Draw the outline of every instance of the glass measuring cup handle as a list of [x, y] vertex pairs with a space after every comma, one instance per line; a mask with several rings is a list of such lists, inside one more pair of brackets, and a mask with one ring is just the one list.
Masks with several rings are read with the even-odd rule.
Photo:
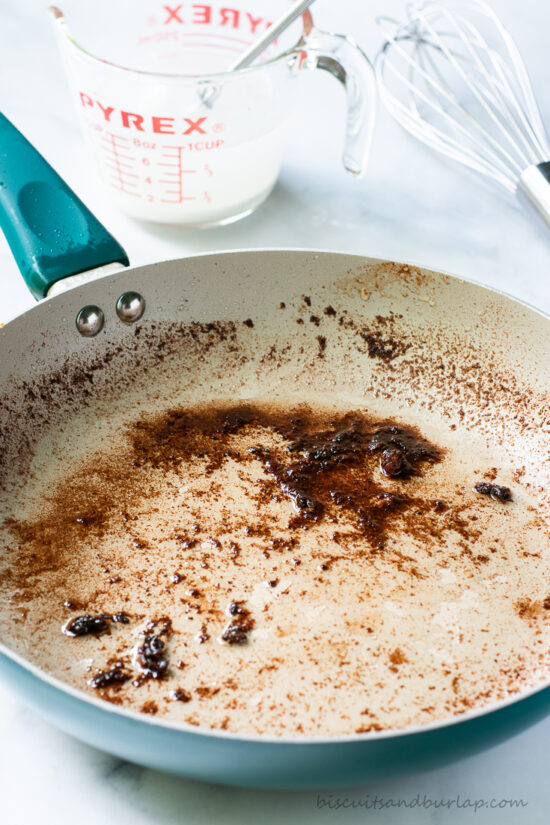
[[347, 120], [343, 160], [344, 168], [353, 175], [360, 176], [365, 170], [373, 135], [377, 101], [377, 94], [374, 70], [367, 56], [351, 38], [322, 31], [313, 27], [301, 40], [296, 50], [298, 69], [323, 69], [336, 77], [345, 88], [347, 99]]

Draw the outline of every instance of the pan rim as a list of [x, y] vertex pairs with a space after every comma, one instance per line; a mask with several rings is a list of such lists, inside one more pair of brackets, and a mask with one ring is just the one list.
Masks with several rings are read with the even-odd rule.
[[434, 275], [444, 276], [467, 285], [477, 287], [527, 309], [550, 322], [550, 309], [546, 311], [529, 302], [506, 291], [493, 286], [482, 280], [467, 278], [444, 269], [416, 261], [402, 261], [389, 257], [370, 256], [365, 254], [315, 247], [243, 247], [217, 250], [213, 252], [199, 252], [176, 258], [167, 258], [149, 263], [121, 267], [120, 271], [97, 275], [84, 283], [77, 284], [54, 295], [38, 300], [35, 304], [11, 317], [0, 326], [0, 338], [7, 333], [11, 324], [44, 305], [59, 301], [70, 294], [96, 283], [101, 284], [119, 277], [131, 273], [169, 264], [176, 264], [189, 260], [212, 258], [244, 254], [273, 253], [298, 253], [324, 255], [353, 258], [375, 265], [390, 264], [400, 267], [413, 267]]
[[[448, 717], [425, 724], [361, 733], [342, 734], [337, 736], [278, 736], [250, 733], [242, 733], [197, 727], [184, 722], [169, 721], [116, 705], [90, 695], [66, 683], [35, 665], [0, 641], [0, 654], [28, 672], [34, 677], [74, 699], [84, 702], [99, 710], [117, 715], [128, 720], [177, 733], [260, 745], [266, 744], [286, 746], [349, 745], [364, 742], [371, 742], [433, 732], [489, 715], [550, 689], [550, 676], [539, 684], [487, 706], [474, 708], [456, 716]], [[100, 276], [85, 284], [81, 284], [42, 301], [10, 319], [0, 330], [0, 339], [7, 334], [11, 324], [52, 301], [62, 301], [65, 296], [96, 283], [134, 272], [168, 264], [176, 264], [188, 260], [240, 254], [277, 253], [294, 253], [317, 254], [354, 258], [372, 265], [390, 263], [399, 266], [411, 266], [435, 275], [448, 277], [464, 284], [477, 287], [527, 309], [550, 322], [550, 314], [523, 300], [483, 282], [457, 275], [442, 269], [436, 269], [417, 262], [402, 262], [388, 258], [372, 257], [353, 252], [315, 248], [287, 247], [260, 247], [203, 252], [122, 269], [118, 272]]]

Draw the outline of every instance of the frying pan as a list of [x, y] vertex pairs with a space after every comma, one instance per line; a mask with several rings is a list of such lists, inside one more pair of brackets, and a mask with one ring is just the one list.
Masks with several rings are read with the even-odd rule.
[[[0, 427], [2, 467], [16, 467], [24, 483], [34, 445], [54, 420], [67, 419], [101, 393], [130, 394], [138, 384], [146, 388], [164, 375], [165, 391], [202, 397], [269, 395], [289, 386], [297, 397], [321, 391], [335, 399], [353, 397], [404, 420], [453, 431], [466, 440], [474, 433], [495, 443], [505, 464], [523, 467], [523, 484], [537, 500], [541, 513], [548, 517], [549, 444], [550, 319], [507, 296], [472, 283], [414, 266], [351, 255], [311, 251], [271, 250], [216, 253], [128, 269], [126, 253], [7, 119], [0, 117], [0, 221], [26, 281], [36, 298], [51, 296], [0, 329]], [[60, 728], [90, 744], [137, 763], [199, 779], [234, 785], [279, 788], [342, 786], [441, 765], [493, 745], [521, 731], [550, 712], [549, 681], [487, 707], [472, 709], [455, 718], [418, 727], [334, 737], [269, 737], [205, 730], [150, 717], [88, 696], [32, 664], [32, 639], [28, 640], [28, 655], [12, 642], [10, 627], [3, 623], [0, 638], [0, 676], [18, 696]], [[321, 320], [327, 349], [319, 359], [319, 327], [296, 323], [296, 309], [305, 294], [313, 307], [332, 305], [341, 313], [375, 329], [380, 317], [393, 318], [395, 336], [407, 345], [388, 360], [358, 345], [352, 324], [329, 328], [329, 319]], [[220, 337], [201, 361], [180, 350], [176, 331], [193, 322], [242, 322], [253, 317], [255, 329], [246, 331], [247, 358], [242, 359]], [[156, 355], [170, 350], [170, 368], [163, 374]], [[80, 370], [89, 380], [75, 381]]]

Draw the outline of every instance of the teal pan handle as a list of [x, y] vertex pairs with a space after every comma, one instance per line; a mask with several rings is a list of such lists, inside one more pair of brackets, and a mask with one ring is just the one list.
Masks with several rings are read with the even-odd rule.
[[47, 162], [6, 117], [0, 114], [0, 224], [27, 286], [37, 299], [44, 297], [52, 284], [68, 276], [110, 263], [129, 264], [128, 258], [124, 250]]

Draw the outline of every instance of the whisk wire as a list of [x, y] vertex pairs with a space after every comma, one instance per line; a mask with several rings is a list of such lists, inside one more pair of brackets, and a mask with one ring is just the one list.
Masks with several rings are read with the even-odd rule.
[[[482, 138], [491, 138], [473, 119], [469, 113], [460, 104], [457, 98], [453, 94], [454, 103], [456, 107], [461, 113], [466, 121], [470, 126], [474, 128], [474, 133], [470, 132], [467, 127], [458, 122], [454, 123], [454, 129], [466, 139], [473, 144], [475, 150], [482, 153], [493, 163], [497, 170], [503, 175], [507, 175], [507, 167], [499, 154], [500, 147], [496, 146], [497, 152], [492, 151], [486, 144]], [[460, 143], [456, 141], [452, 141], [456, 148], [458, 153], [469, 157], [471, 162], [481, 163], [486, 173], [491, 167], [485, 161], [483, 157], [477, 154], [464, 143]], [[425, 60], [433, 64], [432, 70], [436, 76], [441, 76], [437, 67], [433, 62], [431, 55], [425, 54], [420, 59], [421, 61]], [[446, 135], [448, 144], [450, 144], [452, 139]], [[447, 118], [451, 118], [452, 114], [446, 113]], [[481, 137], [475, 134], [475, 132], [481, 132]]]
[[545, 162], [550, 158], [548, 140], [523, 61], [513, 40], [492, 11], [482, 0], [436, 0], [423, 5], [409, 4], [408, 21], [400, 25], [390, 18], [379, 18], [379, 22], [386, 30], [387, 40], [378, 57], [376, 66], [381, 96], [388, 109], [401, 124], [420, 139], [452, 158], [491, 178], [510, 191], [515, 191], [525, 168]]
[[[513, 184], [506, 173], [506, 168], [497, 156], [489, 150], [488, 155], [499, 169], [492, 170], [491, 165], [470, 151], [467, 146], [459, 142], [433, 124], [426, 121], [416, 106], [412, 113], [406, 105], [388, 91], [383, 83], [381, 89], [382, 98], [390, 110], [404, 126], [427, 142], [433, 144], [435, 137], [445, 153], [452, 151], [453, 159], [462, 160], [463, 155], [469, 159], [462, 161], [472, 168], [490, 175], [508, 188], [513, 188]], [[416, 75], [421, 75], [431, 93], [436, 92], [439, 97], [451, 104], [460, 106], [450, 91], [440, 84], [415, 60], [401, 47], [400, 42], [411, 37], [410, 32], [406, 36], [394, 37], [386, 44], [393, 46], [400, 54], [411, 70], [411, 81], [392, 63], [384, 64], [384, 68], [391, 72], [414, 96], [437, 114], [465, 139], [473, 143], [480, 152], [488, 152], [485, 144], [472, 134], [452, 115], [442, 107], [437, 97], [433, 100], [417, 86]], [[466, 119], [470, 116], [465, 112]]]
[[515, 97], [505, 72], [502, 59], [491, 51], [488, 56], [496, 76], [490, 78], [490, 88], [480, 90], [480, 92], [494, 109], [499, 113], [499, 107], [505, 111], [509, 118], [508, 122], [509, 132], [503, 129], [503, 134], [507, 139], [511, 147], [520, 148], [514, 143], [514, 139], [521, 143], [526, 154], [523, 165], [537, 161], [537, 143], [536, 136], [527, 120], [523, 111]]
[[[520, 170], [530, 163], [539, 161], [536, 150], [536, 137], [528, 122], [526, 117], [510, 83], [506, 65], [502, 57], [491, 48], [486, 40], [470, 21], [459, 16], [456, 21], [461, 23], [464, 31], [469, 33], [470, 39], [465, 37], [465, 41], [478, 67], [484, 74], [488, 87], [479, 86], [477, 91], [493, 108], [493, 114], [500, 123], [503, 137], [507, 140], [511, 147], [519, 153], [521, 148], [514, 141], [514, 136], [524, 147], [526, 154], [521, 157], [522, 164]], [[482, 59], [482, 54], [486, 57], [494, 72], [487, 71]], [[514, 134], [510, 134], [507, 128], [512, 130]]]
[[[433, 39], [449, 63], [455, 70], [469, 92], [482, 108], [488, 116], [490, 121], [500, 130], [503, 125], [502, 113], [496, 111], [489, 105], [472, 79], [470, 66], [468, 72], [464, 68], [464, 61], [459, 61], [448, 49], [445, 43], [432, 25], [427, 20], [425, 23]], [[522, 167], [517, 161], [480, 122], [477, 117], [473, 116], [465, 107], [459, 104], [455, 97], [455, 104], [467, 121], [472, 129], [482, 135], [491, 147], [506, 160], [510, 163], [517, 173], [520, 174]], [[445, 8], [441, 11], [456, 28], [458, 34], [464, 41], [467, 53], [475, 66], [483, 69], [480, 62], [469, 41], [460, 27], [460, 18], [450, 16]], [[506, 131], [503, 130], [504, 136], [507, 137]]]
[[550, 149], [544, 126], [523, 59], [514, 41], [499, 19], [488, 5], [480, 0], [479, 4], [498, 32], [510, 59], [510, 64], [514, 67], [517, 83], [522, 95], [527, 117], [538, 139], [541, 138], [543, 154], [546, 158], [550, 153]]
[[[507, 168], [505, 164], [506, 159], [514, 165], [514, 160], [498, 143], [493, 137], [471, 114], [459, 101], [455, 94], [451, 94], [456, 110], [457, 108], [474, 133], [469, 131], [459, 123], [457, 123], [457, 129], [461, 131], [470, 141], [474, 143], [480, 151], [484, 151], [495, 164], [505, 173]], [[427, 53], [423, 56], [431, 65], [431, 70], [439, 79], [441, 84], [445, 81], [435, 62], [431, 54]], [[483, 141], [484, 139], [489, 144], [489, 148]], [[477, 134], [481, 135], [481, 139], [475, 135]]]

